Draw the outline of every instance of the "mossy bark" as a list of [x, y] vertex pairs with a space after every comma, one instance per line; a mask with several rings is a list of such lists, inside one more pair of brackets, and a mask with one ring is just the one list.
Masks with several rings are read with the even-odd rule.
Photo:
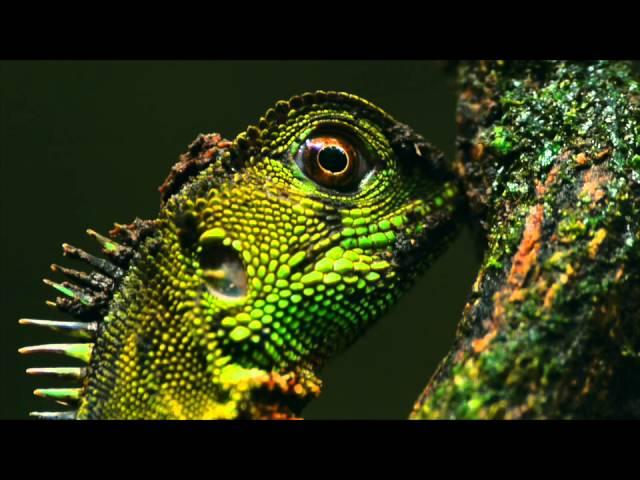
[[459, 130], [456, 168], [466, 192], [472, 215], [478, 222], [485, 248], [484, 260], [463, 313], [454, 344], [416, 403], [411, 418], [617, 418], [640, 417], [640, 87], [628, 65], [620, 62], [479, 62], [462, 62], [458, 67], [460, 93], [457, 120]]

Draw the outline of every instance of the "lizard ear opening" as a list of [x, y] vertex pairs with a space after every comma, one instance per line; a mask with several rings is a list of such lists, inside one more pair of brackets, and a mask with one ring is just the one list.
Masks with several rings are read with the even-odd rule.
[[208, 291], [213, 295], [220, 298], [237, 300], [247, 295], [248, 285], [247, 273], [241, 260], [238, 254], [233, 248], [224, 246], [221, 242], [207, 242], [199, 247], [199, 260], [207, 286]]

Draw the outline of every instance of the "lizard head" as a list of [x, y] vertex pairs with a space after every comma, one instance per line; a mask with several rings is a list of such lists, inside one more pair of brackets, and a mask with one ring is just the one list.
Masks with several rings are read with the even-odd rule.
[[174, 167], [160, 190], [162, 201], [158, 219], [117, 226], [107, 238], [92, 232], [112, 261], [100, 260], [66, 245], [66, 253], [91, 262], [103, 271], [94, 273], [94, 286], [50, 283], [68, 296], [56, 300], [56, 306], [92, 321], [97, 337], [85, 356], [90, 360], [78, 397], [81, 417], [121, 417], [174, 418], [235, 417], [255, 404], [255, 391], [275, 391], [291, 398], [289, 410], [297, 411], [296, 400], [318, 393], [313, 374], [331, 356], [357, 339], [396, 299], [445, 244], [455, 228], [456, 187], [439, 152], [410, 129], [364, 99], [346, 93], [316, 92], [276, 103], [258, 122], [229, 142], [216, 134], [200, 135]]

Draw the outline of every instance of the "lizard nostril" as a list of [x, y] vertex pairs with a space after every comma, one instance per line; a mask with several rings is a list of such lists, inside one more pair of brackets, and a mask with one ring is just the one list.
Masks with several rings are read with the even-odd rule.
[[236, 299], [246, 296], [247, 292], [247, 274], [238, 253], [230, 247], [227, 247], [218, 242], [209, 242], [202, 246], [200, 254], [200, 264], [203, 270], [203, 275], [206, 280], [208, 288], [210, 293], [219, 297], [223, 297]]

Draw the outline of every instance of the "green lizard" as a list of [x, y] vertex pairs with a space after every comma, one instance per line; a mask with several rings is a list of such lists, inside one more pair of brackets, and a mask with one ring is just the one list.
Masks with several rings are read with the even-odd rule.
[[20, 349], [24, 353], [58, 352], [83, 361], [86, 367], [28, 369], [28, 373], [74, 379], [81, 384], [75, 388], [38, 389], [34, 393], [76, 408], [62, 412], [32, 412], [38, 418], [131, 419], [297, 418], [307, 402], [319, 394], [321, 382], [316, 375], [326, 360], [356, 340], [397, 298], [419, 272], [442, 250], [456, 229], [457, 188], [440, 153], [409, 128], [370, 103], [351, 94], [319, 91], [280, 101], [254, 125], [229, 142], [217, 134], [200, 135], [180, 158], [161, 188], [161, 208], [157, 218], [115, 226], [107, 238], [89, 229], [88, 233], [100, 242], [107, 259], [98, 258], [65, 243], [64, 254], [90, 264], [95, 269], [90, 274], [54, 265], [52, 269], [76, 282], [46, 282], [63, 294], [48, 305], [76, 316], [74, 322], [22, 319], [20, 323], [43, 326], [77, 335], [81, 343], [44, 345]]

